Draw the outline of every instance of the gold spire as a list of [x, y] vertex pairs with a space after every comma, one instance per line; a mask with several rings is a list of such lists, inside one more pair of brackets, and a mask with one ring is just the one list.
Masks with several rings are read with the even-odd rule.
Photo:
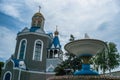
[[42, 6], [38, 6], [39, 10], [38, 8], [38, 12], [33, 15], [33, 18], [37, 16], [42, 17], [45, 21], [45, 19], [41, 12], [40, 13], [41, 7]]
[[59, 33], [57, 27], [59, 26], [56, 26], [56, 32], [55, 30], [54, 34], [56, 37]]

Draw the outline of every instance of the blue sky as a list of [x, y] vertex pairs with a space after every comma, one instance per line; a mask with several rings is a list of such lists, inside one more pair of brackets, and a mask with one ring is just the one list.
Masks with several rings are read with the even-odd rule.
[[117, 44], [117, 47], [120, 53], [120, 0], [74, 0], [0, 0], [0, 46], [0, 57], [7, 59], [12, 55], [10, 54], [14, 54], [15, 47], [16, 43], [16, 36], [19, 31], [20, 31], [25, 27], [31, 28], [31, 19], [34, 13], [38, 12], [38, 7], [39, 5], [42, 7], [41, 12], [44, 15], [45, 19], [45, 31], [48, 32], [53, 32], [55, 31], [55, 27], [57, 24], [60, 35], [60, 40], [62, 45], [66, 44], [67, 43], [69, 39], [69, 35], [72, 34], [77, 38], [75, 39], [79, 39], [83, 38], [85, 33], [89, 33], [88, 34], [91, 38], [103, 40], [104, 41], [113, 42]]

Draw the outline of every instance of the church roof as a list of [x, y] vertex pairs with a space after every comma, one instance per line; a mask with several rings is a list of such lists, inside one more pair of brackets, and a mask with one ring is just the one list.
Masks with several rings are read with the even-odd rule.
[[59, 42], [59, 38], [60, 37], [56, 36], [53, 38], [52, 47], [57, 48], [61, 48], [60, 41]]
[[13, 60], [15, 65], [13, 66], [15, 67], [19, 67], [19, 64], [20, 60], [16, 59], [11, 59]]
[[56, 27], [56, 31], [54, 32], [54, 36], [51, 48], [61, 48], [61, 47], [58, 35], [59, 35], [59, 33], [57, 29], [57, 25]]

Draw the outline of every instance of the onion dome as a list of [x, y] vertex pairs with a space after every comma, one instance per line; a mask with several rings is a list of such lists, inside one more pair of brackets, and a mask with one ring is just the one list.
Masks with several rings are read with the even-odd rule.
[[33, 19], [37, 17], [39, 18], [43, 18], [44, 20], [44, 16], [39, 12], [38, 12], [34, 14], [32, 18]]
[[45, 20], [43, 16], [40, 12], [38, 12], [34, 14], [32, 18], [32, 27], [39, 27], [40, 28], [44, 26], [44, 20]]
[[39, 29], [44, 30], [44, 23], [45, 19], [41, 12], [40, 13], [40, 9], [39, 12], [35, 13], [32, 18], [31, 28], [32, 27], [37, 28], [41, 28]]

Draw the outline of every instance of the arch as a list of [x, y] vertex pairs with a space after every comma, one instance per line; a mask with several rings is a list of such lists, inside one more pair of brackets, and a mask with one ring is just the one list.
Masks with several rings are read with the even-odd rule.
[[19, 47], [17, 59], [25, 59], [25, 56], [27, 44], [27, 40], [26, 39], [22, 39], [20, 42]]
[[54, 51], [54, 54], [57, 54], [58, 52], [58, 50], [56, 48]]
[[13, 63], [13, 69], [15, 65], [15, 64], [13, 60], [12, 59], [8, 59], [5, 63], [2, 69], [5, 69], [7, 65], [10, 61]]
[[54, 52], [53, 54], [53, 50], [51, 50], [50, 49], [49, 58], [53, 58]]
[[50, 65], [47, 69], [47, 72], [53, 72], [55, 67], [51, 64]]
[[5, 73], [3, 77], [3, 80], [11, 80], [12, 76], [12, 73], [9, 71], [5, 72]]
[[42, 61], [42, 57], [43, 49], [43, 41], [39, 39], [35, 41], [34, 45], [33, 56], [33, 60], [40, 61]]

